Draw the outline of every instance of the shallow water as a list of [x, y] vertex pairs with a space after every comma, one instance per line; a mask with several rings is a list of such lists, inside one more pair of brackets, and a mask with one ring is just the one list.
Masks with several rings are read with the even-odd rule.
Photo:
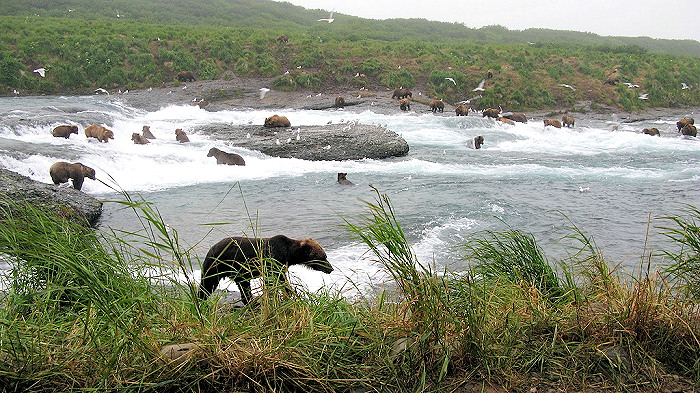
[[[313, 288], [326, 284], [349, 288], [348, 279], [360, 287], [386, 279], [385, 274], [372, 261], [366, 247], [354, 241], [344, 226], [344, 218], [356, 223], [358, 215], [367, 211], [364, 201], [374, 202], [375, 194], [369, 184], [390, 197], [398, 219], [420, 261], [455, 270], [466, 268], [458, 247], [473, 233], [486, 230], [520, 229], [534, 234], [553, 261], [565, 256], [566, 251], [558, 242], [572, 222], [593, 239], [609, 261], [633, 272], [639, 266], [646, 242], [649, 248], [667, 247], [655, 226], [661, 224], [656, 217], [680, 212], [686, 202], [697, 205], [700, 194], [700, 140], [680, 137], [675, 128], [677, 117], [665, 116], [652, 120], [620, 125], [619, 131], [612, 131], [613, 116], [608, 120], [577, 118], [575, 129], [545, 129], [540, 118], [510, 126], [477, 116], [460, 117], [412, 112], [390, 115], [372, 112], [279, 110], [275, 113], [289, 117], [295, 125], [314, 125], [352, 121], [383, 125], [400, 134], [410, 145], [409, 155], [400, 159], [320, 162], [275, 158], [232, 146], [196, 132], [198, 126], [214, 122], [260, 125], [270, 110], [207, 111], [191, 106], [169, 106], [153, 112], [141, 111], [104, 96], [78, 97], [22, 97], [0, 98], [0, 166], [49, 184], [48, 167], [57, 160], [79, 161], [96, 169], [98, 178], [130, 194], [155, 204], [167, 224], [177, 231], [183, 244], [195, 247], [195, 254], [202, 259], [209, 246], [225, 235], [274, 235], [280, 233], [293, 237], [313, 237], [323, 245], [337, 270], [330, 276], [295, 268], [294, 273]], [[107, 202], [99, 225], [132, 231], [140, 228], [133, 212]], [[244, 156], [246, 167], [219, 166], [205, 154], [212, 146]], [[115, 139], [104, 145], [84, 137], [83, 129], [91, 123], [102, 124], [115, 131]], [[82, 190], [102, 200], [122, 199], [122, 195], [98, 182], [86, 180]], [[81, 132], [67, 140], [50, 136], [52, 128], [61, 124], [78, 124]], [[134, 145], [129, 137], [147, 124], [158, 139], [147, 145]], [[174, 138], [174, 129], [184, 128], [192, 143], [179, 145]], [[341, 186], [335, 182], [337, 172], [346, 172], [355, 186]], [[478, 151], [468, 146], [475, 135], [484, 135], [485, 145]], [[651, 137], [639, 133], [645, 127], [659, 127], [663, 137]]]

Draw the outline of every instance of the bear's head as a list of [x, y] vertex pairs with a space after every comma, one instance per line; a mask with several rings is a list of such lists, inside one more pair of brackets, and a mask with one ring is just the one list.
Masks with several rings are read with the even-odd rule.
[[70, 129], [70, 133], [73, 133], [78, 134], [78, 127], [77, 125], [73, 125], [69, 127]]
[[110, 129], [105, 129], [104, 131], [104, 135], [106, 139], [114, 139], [114, 135], [113, 131], [109, 130]]
[[308, 267], [314, 270], [329, 274], [334, 270], [327, 259], [327, 255], [319, 243], [309, 237], [308, 239], [300, 240], [299, 247], [296, 252], [298, 258], [304, 260], [303, 264]]
[[92, 168], [82, 164], [83, 163], [76, 163], [81, 167], [83, 175], [83, 176], [88, 178], [92, 180], [95, 180], [95, 170]]
[[220, 150], [214, 147], [212, 147], [209, 151], [207, 155], [207, 157], [210, 157], [218, 155], [220, 152]]

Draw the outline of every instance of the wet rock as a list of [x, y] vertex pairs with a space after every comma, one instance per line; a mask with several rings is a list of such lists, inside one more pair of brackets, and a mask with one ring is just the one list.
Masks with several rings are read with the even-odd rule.
[[91, 196], [71, 187], [61, 186], [39, 182], [0, 167], [0, 220], [4, 211], [11, 207], [12, 203], [7, 201], [26, 202], [38, 207], [46, 207], [64, 217], [75, 219], [79, 222], [85, 222], [91, 226], [95, 226], [101, 214], [102, 208], [102, 203]]
[[396, 133], [380, 126], [351, 123], [343, 123], [320, 126], [306, 126], [277, 129], [265, 128], [261, 125], [251, 125], [239, 126], [227, 124], [212, 124], [201, 127], [197, 132], [211, 135], [218, 139], [225, 140], [236, 146], [258, 151], [270, 156], [286, 158], [293, 158], [316, 161], [325, 160], [331, 161], [354, 160], [366, 158], [375, 159], [380, 159], [405, 156], [409, 150], [407, 142]]

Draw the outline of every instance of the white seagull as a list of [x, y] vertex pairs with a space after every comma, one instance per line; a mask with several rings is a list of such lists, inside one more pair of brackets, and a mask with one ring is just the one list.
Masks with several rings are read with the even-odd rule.
[[647, 100], [648, 98], [648, 93], [644, 93], [642, 94], [637, 98], [644, 100]]
[[264, 87], [259, 89], [260, 95], [260, 99], [263, 99], [265, 97], [266, 93], [270, 91], [270, 89]]
[[333, 15], [333, 11], [331, 11], [330, 14], [329, 18], [323, 18], [316, 20], [319, 21], [327, 21], [328, 23], [332, 23], [334, 20]]
[[641, 87], [639, 85], [628, 82], [623, 83], [629, 87], [627, 88], [637, 88]]
[[477, 87], [473, 89], [474, 92], [481, 91], [485, 91], [484, 87], [483, 87], [485, 83], [485, 79], [482, 79], [482, 80]]
[[102, 88], [98, 88], [94, 90], [95, 94], [102, 93], [109, 95], [109, 93], [106, 89]]
[[456, 86], [456, 83], [454, 79], [450, 77], [446, 77], [445, 80], [449, 80], [450, 81]]
[[38, 73], [41, 77], [45, 77], [45, 68], [42, 67], [40, 68], [35, 69], [32, 71]]
[[688, 89], [690, 89], [690, 86], [683, 82], [682, 83], [682, 88], [683, 90]]
[[564, 83], [560, 84], [559, 85], [559, 86], [568, 88], [572, 90], [573, 91], [577, 90], [572, 86], [567, 84], [562, 84]]

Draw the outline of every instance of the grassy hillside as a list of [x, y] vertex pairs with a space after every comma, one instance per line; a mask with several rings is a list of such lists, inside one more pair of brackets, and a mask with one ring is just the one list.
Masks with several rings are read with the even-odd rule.
[[[205, 0], [193, 7], [183, 0], [119, 1], [64, 0], [55, 2], [6, 0], [1, 12], [15, 15], [0, 18], [0, 94], [25, 93], [89, 92], [100, 86], [109, 90], [142, 88], [171, 82], [178, 71], [191, 69], [199, 79], [225, 79], [231, 75], [274, 78], [274, 87], [281, 90], [312, 89], [365, 88], [376, 91], [404, 86], [453, 103], [475, 97], [473, 90], [490, 70], [494, 77], [487, 80], [478, 107], [499, 106], [513, 110], [572, 107], [584, 100], [634, 110], [643, 108], [700, 105], [700, 58], [653, 53], [641, 45], [658, 40], [637, 39], [621, 45], [591, 34], [534, 29], [515, 33], [500, 27], [469, 29], [461, 25], [414, 20], [371, 21], [344, 15], [331, 24], [314, 21], [327, 15], [322, 10], [311, 11], [288, 4], [268, 1], [239, 1]], [[32, 71], [39, 66], [48, 69], [44, 79]], [[672, 45], [700, 45], [694, 41], [671, 41]], [[280, 34], [290, 35], [289, 43], [276, 42]], [[640, 88], [628, 88], [623, 82], [635, 83]], [[648, 100], [638, 99], [641, 92], [648, 93]], [[616, 85], [604, 83], [608, 80], [619, 80]], [[694, 88], [681, 89], [683, 82]]]

